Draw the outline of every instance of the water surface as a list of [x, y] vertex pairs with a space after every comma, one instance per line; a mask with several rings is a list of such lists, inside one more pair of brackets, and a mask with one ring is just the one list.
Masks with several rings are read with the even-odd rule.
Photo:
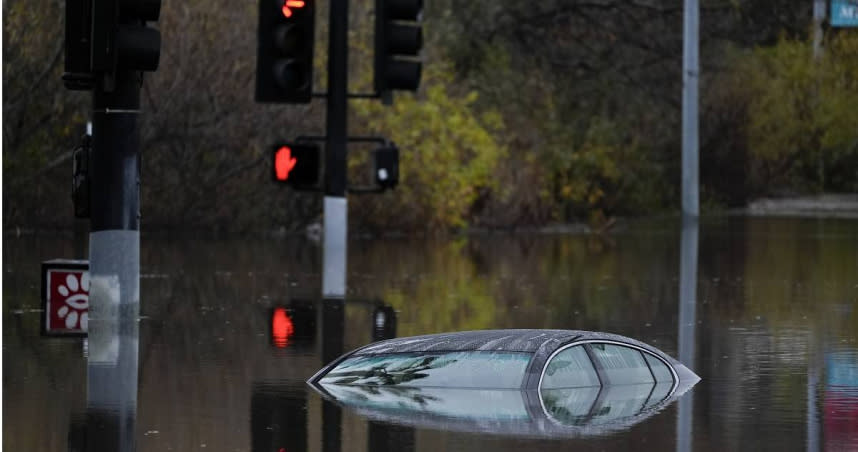
[[[683, 238], [678, 220], [639, 221], [605, 236], [549, 234], [492, 234], [450, 239], [368, 239], [349, 242], [348, 299], [344, 304], [319, 303], [321, 253], [317, 244], [303, 239], [185, 240], [142, 237], [141, 260], [138, 387], [133, 435], [138, 451], [291, 451], [579, 450], [858, 450], [858, 220], [723, 218], [703, 220], [696, 235]], [[703, 378], [690, 392], [655, 415], [621, 430], [593, 436], [550, 439], [449, 431], [379, 423], [324, 402], [303, 382], [329, 360], [376, 338], [486, 328], [564, 328], [615, 332], [647, 342], [678, 358], [691, 358], [687, 365]], [[26, 238], [3, 240], [3, 450], [67, 450], [69, 434], [81, 431], [81, 415], [87, 411], [87, 347], [81, 339], [39, 337], [39, 262], [82, 252], [73, 239]], [[294, 322], [289, 338], [272, 337], [272, 314], [286, 307]], [[396, 315], [396, 323], [376, 324], [378, 312]]]

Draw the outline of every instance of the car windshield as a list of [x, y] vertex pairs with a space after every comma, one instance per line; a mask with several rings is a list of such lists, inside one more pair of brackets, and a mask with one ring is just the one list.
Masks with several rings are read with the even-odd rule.
[[468, 352], [408, 353], [352, 356], [340, 363], [323, 377], [319, 382], [327, 384], [432, 387], [504, 389], [517, 389], [521, 387], [526, 368], [532, 355], [532, 353], [467, 351]]

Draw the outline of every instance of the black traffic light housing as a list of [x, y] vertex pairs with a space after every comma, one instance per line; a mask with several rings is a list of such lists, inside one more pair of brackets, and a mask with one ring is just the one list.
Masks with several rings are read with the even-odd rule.
[[372, 340], [377, 341], [387, 339], [395, 338], [397, 333], [397, 314], [393, 307], [383, 304], [378, 306], [373, 310], [372, 317]]
[[92, 5], [91, 0], [66, 0], [65, 29], [65, 44], [64, 51], [65, 55], [63, 79], [64, 85], [71, 90], [92, 90], [94, 82], [91, 67], [91, 49]]
[[286, 103], [309, 103], [312, 97], [314, 33], [315, 23], [315, 0], [259, 0], [259, 21], [257, 45], [257, 61], [255, 98], [257, 102]]
[[272, 150], [272, 175], [275, 182], [286, 184], [297, 190], [318, 190], [321, 156], [321, 152], [318, 145], [310, 143], [277, 143]]
[[98, 78], [103, 81], [105, 91], [112, 91], [114, 77], [117, 70], [145, 71], [155, 71], [159, 64], [161, 40], [159, 30], [146, 26], [146, 21], [158, 21], [162, 0], [66, 0], [65, 54], [65, 65], [63, 79], [65, 86], [72, 90], [92, 90]]
[[390, 144], [384, 147], [376, 149], [373, 153], [374, 175], [375, 181], [378, 186], [383, 189], [388, 189], [393, 188], [398, 184], [399, 178], [399, 150], [394, 144]]
[[419, 60], [420, 51], [423, 45], [422, 28], [420, 24], [423, 0], [376, 0], [374, 75], [375, 90], [383, 97], [392, 90], [407, 90], [416, 91], [420, 83], [422, 64]]
[[117, 69], [137, 71], [155, 71], [159, 64], [161, 39], [159, 30], [146, 26], [146, 21], [157, 21], [160, 14], [161, 0], [92, 0], [92, 40], [91, 67], [92, 71], [113, 74]]

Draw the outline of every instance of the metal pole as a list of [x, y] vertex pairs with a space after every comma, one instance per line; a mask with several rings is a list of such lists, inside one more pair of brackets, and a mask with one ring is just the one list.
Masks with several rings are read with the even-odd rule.
[[347, 185], [346, 170], [347, 138], [347, 70], [348, 44], [348, 0], [332, 0], [330, 4], [327, 115], [327, 134], [325, 176], [323, 264], [323, 298], [341, 298], [345, 297], [347, 250], [347, 208], [346, 191]]
[[[83, 218], [75, 218], [73, 225], [74, 243], [74, 258], [84, 260], [88, 259], [89, 243], [89, 223], [87, 219]], [[92, 121], [87, 121], [85, 132], [85, 135], [91, 140], [93, 135], [92, 128]]]
[[813, 25], [814, 29], [813, 46], [813, 57], [815, 61], [820, 58], [822, 54], [823, 34], [822, 26], [826, 16], [826, 0], [814, 0], [813, 13]]
[[[696, 331], [696, 298], [699, 226], [697, 217], [683, 215], [682, 224], [680, 254], [680, 273], [678, 338], [679, 360], [690, 369], [695, 369]], [[693, 436], [693, 392], [682, 395], [679, 401], [677, 428], [677, 444], [676, 451], [681, 452], [687, 452], [692, 450]]]
[[139, 262], [139, 234], [140, 146], [137, 119], [139, 113], [140, 73], [133, 71], [123, 71], [116, 74], [114, 90], [105, 92], [100, 82], [95, 89], [93, 99], [93, 144], [90, 166], [91, 185], [90, 284], [88, 335], [88, 377], [87, 406], [90, 419], [87, 446], [90, 451], [109, 450], [129, 452], [134, 450], [138, 368]]
[[686, 215], [699, 216], [699, 140], [698, 136], [699, 120], [698, 97], [699, 61], [699, 7], [698, 0], [685, 0], [684, 24], [685, 35], [684, 39], [683, 90], [682, 122], [683, 126], [682, 163], [682, 212]]
[[[813, 37], [813, 61], [816, 63], [822, 57], [823, 51], [823, 41], [824, 37], [823, 28], [823, 23], [826, 17], [826, 0], [814, 0], [813, 13], [813, 26], [814, 30]], [[825, 189], [825, 162], [823, 152], [819, 151], [817, 154], [818, 165], [817, 163], [817, 172], [821, 191]], [[815, 92], [816, 103], [821, 102], [819, 91], [819, 87], [820, 83], [817, 77]]]

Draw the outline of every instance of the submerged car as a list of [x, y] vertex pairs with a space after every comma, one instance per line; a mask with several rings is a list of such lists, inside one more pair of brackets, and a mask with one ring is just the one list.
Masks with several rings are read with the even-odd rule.
[[567, 330], [485, 330], [399, 338], [373, 343], [346, 354], [323, 368], [307, 381], [324, 396], [373, 419], [401, 424], [452, 430], [542, 436], [597, 434], [624, 428], [654, 414], [699, 381], [699, 377], [685, 366], [659, 350], [639, 341], [615, 334]]

